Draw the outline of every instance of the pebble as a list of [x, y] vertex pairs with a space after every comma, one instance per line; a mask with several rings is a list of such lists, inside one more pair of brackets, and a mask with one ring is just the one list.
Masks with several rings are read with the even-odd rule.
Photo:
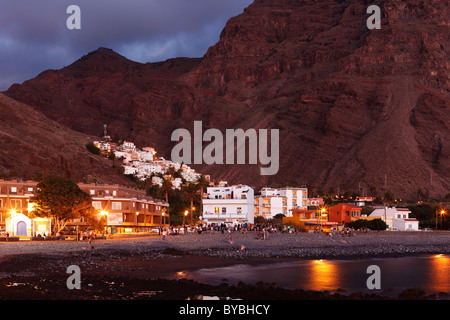
[[[121, 250], [130, 251], [139, 255], [151, 253], [152, 258], [156, 259], [169, 257], [174, 258], [181, 257], [181, 253], [185, 253], [232, 258], [259, 257], [291, 257], [308, 258], [321, 257], [336, 258], [373, 257], [438, 253], [446, 254], [450, 252], [450, 232], [446, 231], [428, 233], [420, 232], [414, 233], [390, 232], [380, 232], [358, 233], [354, 236], [342, 238], [341, 236], [328, 237], [323, 234], [296, 233], [292, 234], [284, 233], [269, 234], [266, 240], [256, 239], [257, 232], [240, 233], [236, 231], [232, 233], [234, 244], [230, 244], [226, 241], [229, 235], [216, 232], [209, 234], [191, 234], [170, 236], [163, 240], [161, 236], [154, 235], [138, 238], [128, 238], [94, 241], [95, 249], [87, 250], [87, 243], [70, 241], [46, 242], [29, 242], [25, 241], [6, 243], [0, 243], [0, 256], [23, 254], [48, 253], [53, 254], [82, 251], [87, 257], [103, 250]], [[246, 252], [238, 251], [242, 243], [246, 248]], [[172, 249], [176, 252], [164, 253], [164, 249]]]

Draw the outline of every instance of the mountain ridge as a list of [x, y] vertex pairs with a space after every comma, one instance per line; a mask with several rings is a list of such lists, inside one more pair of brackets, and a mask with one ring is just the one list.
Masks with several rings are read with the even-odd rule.
[[167, 158], [174, 144], [169, 137], [176, 128], [193, 129], [194, 120], [202, 120], [205, 129], [216, 128], [222, 131], [235, 128], [280, 129], [280, 170], [276, 176], [260, 176], [259, 166], [243, 165], [192, 166], [200, 171], [233, 183], [244, 183], [259, 187], [286, 183], [305, 185], [326, 190], [347, 187], [366, 195], [376, 187], [379, 193], [389, 191], [400, 197], [415, 197], [420, 189], [431, 197], [442, 197], [450, 191], [450, 106], [449, 17], [443, 1], [437, 0], [385, 0], [371, 1], [383, 9], [382, 30], [367, 30], [367, 5], [355, 0], [341, 1], [259, 1], [253, 3], [241, 14], [230, 19], [223, 30], [217, 44], [209, 48], [201, 59], [177, 58], [158, 63], [141, 64], [117, 56], [107, 49], [100, 48], [61, 70], [43, 74], [20, 85], [11, 86], [4, 94], [35, 107], [52, 119], [75, 130], [93, 135], [100, 135], [105, 122], [112, 135], [131, 139], [139, 144], [154, 146]]

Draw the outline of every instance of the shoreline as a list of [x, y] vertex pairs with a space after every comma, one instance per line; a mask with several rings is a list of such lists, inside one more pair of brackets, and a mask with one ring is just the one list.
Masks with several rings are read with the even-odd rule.
[[[319, 259], [336, 260], [375, 259], [450, 253], [450, 233], [441, 232], [432, 235], [423, 233], [412, 235], [387, 233], [383, 234], [358, 234], [354, 237], [332, 239], [320, 234], [272, 234], [265, 240], [256, 240], [253, 234], [231, 234], [236, 241], [232, 245], [226, 242], [227, 235], [217, 234], [170, 236], [165, 240], [157, 236], [145, 236], [123, 239], [93, 241], [94, 250], [89, 249], [87, 242], [74, 242], [4, 243], [0, 243], [0, 299], [70, 299], [83, 300], [100, 299], [105, 300], [154, 299], [175, 300], [188, 298], [193, 299], [197, 295], [207, 295], [247, 299], [265, 300], [276, 299], [336, 299], [340, 300], [355, 299], [393, 299], [389, 297], [374, 294], [352, 293], [347, 294], [286, 289], [280, 288], [275, 284], [245, 284], [241, 282], [234, 284], [207, 285], [176, 277], [177, 272], [185, 272], [208, 268], [217, 268], [241, 264], [257, 265]], [[67, 276], [66, 270], [69, 265], [78, 265], [81, 270], [83, 290], [68, 290], [66, 284]], [[430, 299], [440, 298], [416, 291], [412, 291], [397, 298]], [[247, 252], [238, 252], [241, 242], [247, 247]]]

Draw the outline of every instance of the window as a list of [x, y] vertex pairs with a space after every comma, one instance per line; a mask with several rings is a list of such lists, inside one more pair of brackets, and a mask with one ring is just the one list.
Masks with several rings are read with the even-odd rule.
[[241, 214], [242, 212], [242, 208], [241, 207], [237, 207], [237, 214]]
[[4, 207], [3, 206], [3, 199], [0, 199], [0, 208]]
[[33, 187], [28, 187], [27, 190], [31, 192], [33, 191]]
[[345, 216], [349, 216], [350, 214], [350, 212], [349, 211], [345, 211]]
[[215, 207], [215, 213], [218, 214], [219, 212], [219, 207]]
[[95, 209], [100, 210], [102, 209], [101, 202], [99, 201], [94, 201], [93, 200], [92, 205]]
[[226, 207], [222, 207], [222, 214], [226, 214], [226, 211], [227, 213]]
[[113, 192], [113, 196], [116, 196], [117, 195], [117, 191], [114, 190]]
[[22, 208], [22, 200], [14, 199], [12, 199], [11, 202], [11, 207], [15, 209]]
[[111, 204], [112, 210], [121, 210], [122, 208], [122, 203], [120, 202], [112, 202]]
[[90, 190], [90, 195], [95, 195], [95, 190]]
[[17, 187], [11, 187], [11, 193], [17, 193]]

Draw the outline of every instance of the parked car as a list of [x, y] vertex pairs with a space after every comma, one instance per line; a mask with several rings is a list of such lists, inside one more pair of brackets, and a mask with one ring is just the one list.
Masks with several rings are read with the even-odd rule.
[[421, 230], [427, 232], [432, 232], [432, 229], [428, 228], [424, 228], [424, 229]]
[[393, 227], [392, 226], [391, 231], [399, 231], [399, 229], [395, 227]]

